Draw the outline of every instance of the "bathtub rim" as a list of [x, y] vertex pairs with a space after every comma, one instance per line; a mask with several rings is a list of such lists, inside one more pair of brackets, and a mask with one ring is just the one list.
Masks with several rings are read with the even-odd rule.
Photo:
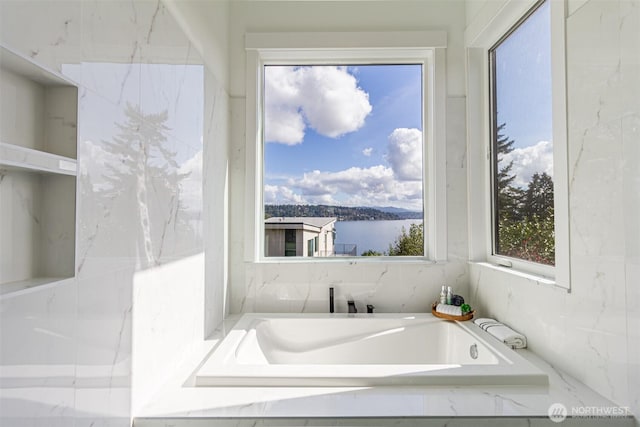
[[[519, 386], [548, 387], [548, 374], [499, 340], [484, 331], [471, 321], [460, 322], [440, 319], [429, 313], [376, 313], [372, 314], [322, 313], [244, 313], [207, 357], [195, 374], [195, 386], [202, 387], [360, 387], [385, 386]], [[233, 363], [231, 356], [254, 322], [261, 319], [290, 319], [370, 318], [389, 319], [422, 319], [435, 322], [450, 322], [460, 326], [494, 352], [503, 363], [496, 365], [383, 365], [379, 364], [347, 365], [338, 364], [322, 365], [287, 364], [257, 365]], [[265, 373], [265, 365], [270, 372]]]

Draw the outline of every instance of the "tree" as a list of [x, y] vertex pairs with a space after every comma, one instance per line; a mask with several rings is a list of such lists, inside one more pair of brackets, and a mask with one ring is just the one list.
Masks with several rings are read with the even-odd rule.
[[411, 224], [408, 235], [406, 229], [402, 227], [401, 235], [395, 240], [394, 244], [389, 246], [389, 256], [422, 256], [424, 253], [423, 223], [419, 224]]
[[553, 181], [550, 176], [544, 173], [535, 173], [532, 177], [524, 194], [522, 209], [524, 217], [531, 219], [535, 217], [541, 218], [546, 218], [552, 213], [554, 204], [554, 196]]
[[382, 256], [383, 254], [383, 253], [370, 249], [361, 254], [361, 256]]
[[[120, 160], [104, 165], [109, 172], [103, 176], [108, 185], [99, 192], [105, 198], [112, 199], [121, 197], [128, 198], [125, 205], [133, 208], [132, 213], [137, 221], [138, 242], [137, 247], [147, 266], [156, 265], [162, 256], [163, 246], [167, 242], [165, 236], [170, 227], [176, 227], [177, 215], [180, 209], [180, 182], [189, 175], [179, 171], [180, 167], [175, 159], [176, 153], [169, 149], [168, 139], [170, 130], [166, 125], [168, 118], [168, 111], [145, 114], [139, 106], [127, 103], [125, 111], [126, 119], [125, 123], [115, 123], [120, 132], [110, 141], [103, 141], [103, 150]], [[161, 244], [154, 247], [154, 241]]]
[[555, 264], [555, 243], [553, 182], [551, 177], [545, 173], [535, 173], [524, 191], [520, 211], [516, 216], [522, 219], [516, 220], [507, 216], [500, 216], [498, 224], [499, 231], [498, 242], [499, 254], [539, 263], [551, 265]]
[[553, 265], [555, 261], [555, 249], [554, 216], [553, 208], [554, 204], [553, 183], [552, 178], [545, 173], [535, 173], [525, 189], [514, 186], [516, 175], [512, 173], [513, 161], [505, 164], [504, 156], [512, 152], [514, 141], [504, 134], [505, 123], [497, 127], [496, 152], [497, 156], [496, 191], [497, 226], [496, 235], [496, 253], [529, 261]]
[[555, 240], [553, 210], [549, 216], [542, 218], [535, 216], [531, 218], [527, 218], [517, 222], [511, 221], [500, 221], [500, 254], [529, 261], [550, 265], [554, 265], [555, 261]]
[[522, 190], [512, 185], [516, 175], [511, 173], [513, 166], [513, 161], [503, 165], [505, 155], [510, 154], [513, 150], [513, 145], [515, 141], [504, 134], [503, 132], [505, 125], [504, 123], [497, 127], [496, 153], [497, 157], [496, 167], [499, 168], [496, 175], [497, 197], [497, 211], [500, 220], [520, 220], [520, 208], [522, 196]]

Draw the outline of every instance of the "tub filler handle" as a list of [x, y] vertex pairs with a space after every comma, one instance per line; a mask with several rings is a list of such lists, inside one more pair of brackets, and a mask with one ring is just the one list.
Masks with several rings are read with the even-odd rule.
[[348, 313], [357, 313], [357, 309], [353, 300], [349, 300], [347, 301], [348, 307]]
[[367, 304], [366, 309], [367, 307], [367, 313], [373, 313], [375, 308], [372, 304]]

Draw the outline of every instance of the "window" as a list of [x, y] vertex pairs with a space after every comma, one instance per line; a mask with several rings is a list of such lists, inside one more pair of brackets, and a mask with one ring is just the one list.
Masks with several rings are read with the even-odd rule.
[[508, 0], [503, 8], [493, 17], [491, 26], [470, 26], [466, 33], [468, 66], [467, 81], [468, 168], [470, 259], [510, 268], [514, 274], [528, 276], [533, 282], [551, 284], [570, 289], [569, 224], [567, 147], [565, 26], [566, 16], [565, 2], [527, 0], [527, 1]]
[[284, 256], [288, 257], [292, 256], [296, 256], [297, 252], [296, 233], [296, 229], [285, 229], [284, 237], [285, 243], [285, 247]]
[[494, 254], [553, 266], [555, 260], [552, 115], [550, 17], [549, 0], [539, 4], [501, 40], [490, 50], [491, 83], [492, 91], [492, 136], [493, 244]]
[[[270, 218], [279, 217], [283, 223], [306, 223], [310, 234], [317, 218], [335, 218], [335, 235], [338, 247], [345, 245], [352, 247], [356, 256], [424, 256], [423, 221], [423, 105], [422, 64], [345, 64], [341, 65], [264, 66], [264, 134], [263, 197], [266, 224], [272, 224]], [[313, 256], [319, 249], [318, 236], [308, 241], [307, 256]], [[334, 250], [318, 253], [324, 257], [346, 256]], [[266, 236], [273, 231], [265, 228]]]
[[[248, 33], [245, 38], [247, 53], [247, 119], [245, 225], [248, 231], [245, 243], [245, 261], [261, 261], [280, 253], [277, 229], [293, 222], [300, 224], [302, 240], [298, 244], [320, 235], [332, 233], [330, 238], [314, 242], [315, 256], [313, 262], [325, 259], [341, 259], [336, 254], [359, 256], [368, 249], [365, 243], [358, 250], [341, 238], [340, 227], [347, 215], [358, 215], [370, 221], [378, 216], [367, 209], [397, 207], [393, 204], [378, 203], [384, 195], [394, 193], [380, 183], [367, 193], [358, 193], [356, 186], [371, 185], [367, 178], [380, 176], [379, 181], [396, 185], [401, 180], [412, 182], [396, 190], [393, 202], [406, 203], [398, 208], [422, 213], [422, 223], [405, 229], [406, 236], [422, 235], [421, 256], [433, 260], [446, 260], [446, 192], [445, 129], [446, 81], [444, 72], [446, 35], [443, 31], [428, 32], [332, 33]], [[379, 89], [366, 88], [377, 71], [379, 83], [385, 83], [381, 73], [386, 69], [413, 72], [418, 78], [416, 102], [421, 107], [412, 115], [406, 114], [407, 123], [385, 129], [383, 108], [376, 107], [375, 100], [386, 97]], [[414, 162], [401, 164], [389, 149], [391, 133], [402, 128], [393, 136], [399, 138], [411, 134], [415, 139], [404, 145], [398, 141], [397, 148], [420, 147], [409, 152], [420, 159], [420, 179], [415, 179]], [[327, 76], [336, 78], [348, 87], [336, 86], [326, 94]], [[382, 153], [376, 153], [376, 146], [366, 144], [372, 138], [382, 139], [386, 145]], [[346, 108], [335, 101], [345, 98], [355, 102], [355, 108]], [[401, 99], [401, 92], [389, 93], [387, 102]], [[404, 106], [398, 103], [395, 109], [387, 108], [397, 116]], [[321, 205], [325, 215], [333, 208], [332, 216], [316, 216]], [[357, 156], [371, 163], [348, 163]], [[312, 261], [298, 250], [295, 259]], [[355, 135], [360, 130], [367, 130], [369, 135]], [[397, 215], [396, 208], [384, 213]], [[393, 160], [397, 162], [397, 171], [391, 167]], [[387, 245], [400, 235], [400, 229]], [[388, 83], [399, 84], [401, 80], [392, 80]], [[352, 178], [354, 172], [364, 175]]]

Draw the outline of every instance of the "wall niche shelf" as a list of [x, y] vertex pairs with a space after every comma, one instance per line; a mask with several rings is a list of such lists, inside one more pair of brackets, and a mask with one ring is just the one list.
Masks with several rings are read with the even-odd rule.
[[77, 147], [78, 89], [72, 82], [60, 75], [5, 47], [0, 47], [0, 295], [49, 284], [75, 276]]
[[10, 144], [0, 143], [0, 168], [7, 170], [17, 170], [68, 175], [76, 177], [77, 169], [76, 159], [70, 158]]

